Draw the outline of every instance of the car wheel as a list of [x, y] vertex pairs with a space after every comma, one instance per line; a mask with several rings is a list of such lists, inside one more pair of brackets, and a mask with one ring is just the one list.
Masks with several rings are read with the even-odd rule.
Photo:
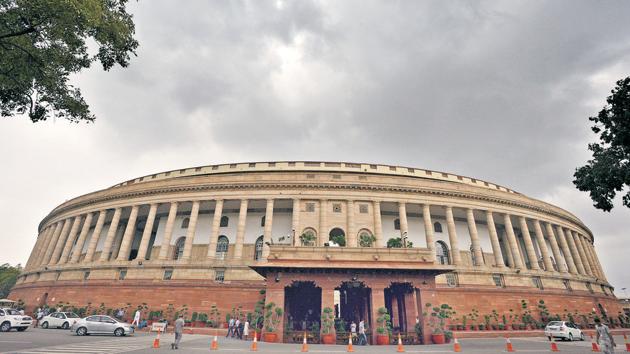
[[114, 331], [114, 335], [117, 337], [120, 337], [124, 335], [124, 329], [122, 328], [118, 328]]
[[62, 330], [63, 328], [64, 330], [69, 328], [69, 324], [68, 322], [64, 322], [62, 326], [61, 325]]
[[585, 336], [583, 332], [581, 333], [580, 334], [580, 339], [581, 341], [585, 341]]
[[24, 331], [28, 328], [26, 327], [20, 327], [16, 329], [18, 330], [17, 331], [23, 332]]
[[47, 321], [46, 321], [41, 324], [41, 328], [46, 329], [50, 326], [49, 325]]
[[80, 336], [88, 335], [87, 334], [87, 328], [85, 327], [80, 327], [76, 330], [76, 334]]
[[569, 333], [568, 339], [569, 341], [573, 341], [573, 337], [572, 333]]
[[8, 322], [3, 322], [0, 326], [0, 332], [6, 332], [10, 331], [11, 327], [11, 326], [10, 322], [6, 321]]

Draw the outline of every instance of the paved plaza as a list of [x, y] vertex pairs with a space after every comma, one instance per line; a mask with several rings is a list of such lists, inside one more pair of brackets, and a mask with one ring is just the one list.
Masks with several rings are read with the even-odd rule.
[[[157, 349], [151, 348], [155, 334], [140, 333], [133, 336], [118, 338], [110, 336], [91, 336], [79, 337], [67, 331], [61, 330], [31, 328], [25, 332], [18, 332], [0, 333], [0, 353], [42, 354], [47, 353], [83, 353], [87, 354], [108, 353], [165, 353], [174, 352], [169, 348], [173, 338], [173, 334], [168, 334], [161, 337], [161, 347]], [[202, 335], [184, 335], [180, 348], [178, 352], [185, 353], [194, 353], [211, 352], [218, 353], [251, 352], [251, 342], [219, 337], [219, 348], [216, 352], [210, 350], [212, 336]], [[505, 342], [503, 338], [494, 339], [461, 339], [462, 353], [498, 353], [505, 352]], [[546, 338], [540, 337], [532, 338], [511, 338], [514, 348], [517, 352], [534, 353], [550, 353], [550, 345]], [[258, 353], [293, 353], [300, 352], [302, 345], [258, 343]], [[444, 345], [408, 346], [404, 348], [406, 353], [446, 353], [453, 352], [452, 344]], [[591, 342], [558, 342], [558, 346], [561, 352], [572, 353], [591, 353]], [[354, 346], [355, 353], [396, 353], [396, 346]], [[318, 353], [346, 353], [346, 346], [332, 345], [309, 345], [309, 352]], [[621, 352], [625, 349], [623, 345], [623, 338], [618, 336], [616, 340], [619, 345], [616, 351]]]

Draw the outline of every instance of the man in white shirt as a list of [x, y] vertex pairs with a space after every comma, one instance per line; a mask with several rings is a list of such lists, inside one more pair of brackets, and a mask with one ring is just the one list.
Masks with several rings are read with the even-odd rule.
[[139, 309], [135, 311], [134, 318], [132, 322], [132, 327], [135, 324], [137, 326], [139, 325], [140, 317], [141, 317], [141, 313]]

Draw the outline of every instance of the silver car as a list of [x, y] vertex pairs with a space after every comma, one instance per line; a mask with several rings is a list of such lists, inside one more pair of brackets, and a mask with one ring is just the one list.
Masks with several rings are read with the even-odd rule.
[[119, 321], [109, 316], [101, 315], [92, 315], [75, 322], [72, 326], [71, 330], [78, 335], [101, 334], [112, 334], [116, 336], [122, 336], [134, 333], [134, 328], [131, 324]]
[[584, 341], [585, 337], [582, 331], [573, 323], [565, 321], [553, 321], [549, 322], [545, 329], [545, 337], [546, 335], [550, 341], [553, 337], [571, 341], [579, 339], [579, 340]]

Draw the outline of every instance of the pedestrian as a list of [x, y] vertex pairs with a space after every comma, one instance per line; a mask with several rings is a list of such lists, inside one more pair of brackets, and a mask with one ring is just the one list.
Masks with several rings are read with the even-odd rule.
[[140, 318], [141, 314], [140, 309], [137, 309], [134, 315], [134, 318], [131, 325], [133, 326], [135, 322], [136, 327], [137, 326], [138, 326], [140, 322]]
[[359, 323], [359, 339], [358, 344], [361, 345], [367, 345], [367, 339], [365, 331], [365, 324], [363, 320], [362, 319]]
[[602, 324], [600, 318], [595, 318], [596, 330], [596, 340], [599, 345], [602, 352], [608, 354], [614, 353], [614, 347], [617, 347], [613, 337], [610, 332], [609, 328], [604, 324]]
[[234, 331], [232, 337], [237, 336], [235, 337], [239, 338], [240, 329], [240, 325], [241, 323], [239, 318], [237, 318], [234, 324]]
[[230, 336], [231, 334], [233, 337], [234, 329], [234, 320], [235, 319], [231, 318], [230, 319], [228, 322], [228, 330], [226, 336], [226, 338]]
[[351, 336], [353, 342], [356, 342], [357, 336], [357, 326], [355, 322], [353, 320], [350, 326]]
[[244, 324], [243, 329], [242, 335], [243, 335], [245, 340], [248, 340], [249, 326], [249, 321], [246, 320]]
[[179, 315], [179, 317], [175, 322], [174, 329], [175, 339], [173, 343], [171, 345], [171, 349], [179, 349], [178, 347], [182, 337], [183, 331], [183, 329], [185, 322], [183, 318], [183, 315]]

